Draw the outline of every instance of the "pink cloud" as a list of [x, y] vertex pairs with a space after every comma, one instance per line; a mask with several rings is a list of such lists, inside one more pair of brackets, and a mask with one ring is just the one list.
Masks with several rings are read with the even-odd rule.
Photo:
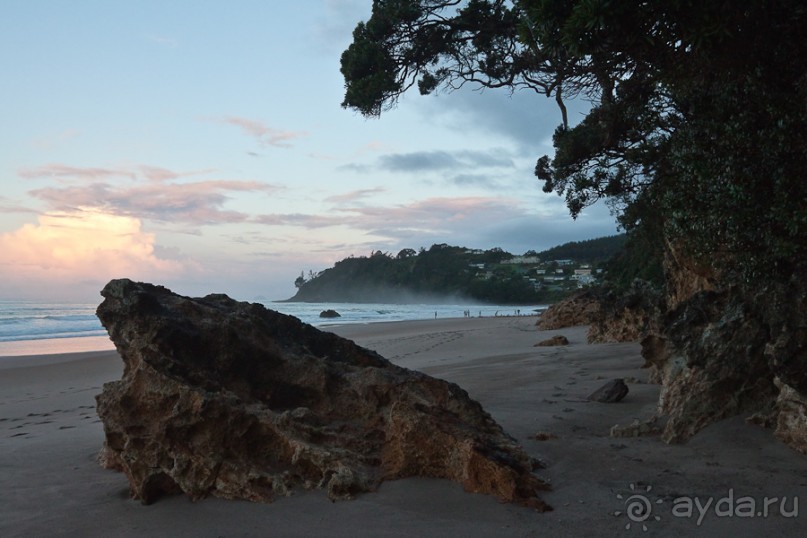
[[124, 178], [135, 180], [143, 177], [148, 180], [161, 182], [212, 172], [213, 170], [209, 169], [186, 172], [177, 172], [166, 168], [148, 165], [139, 165], [108, 168], [104, 167], [80, 167], [57, 163], [52, 163], [37, 167], [20, 169], [17, 174], [24, 179], [48, 179], [94, 181], [103, 179]]
[[153, 183], [131, 186], [117, 186], [99, 182], [87, 185], [43, 188], [30, 191], [31, 195], [46, 202], [55, 209], [70, 210], [80, 207], [101, 207], [113, 213], [168, 222], [182, 222], [196, 225], [241, 222], [250, 218], [245, 213], [223, 209], [231, 193], [244, 192], [276, 192], [279, 187], [255, 181], [233, 180], [210, 180], [186, 183]]
[[212, 169], [206, 169], [187, 172], [178, 172], [161, 167], [146, 165], [139, 165], [133, 168], [138, 171], [140, 175], [151, 181], [162, 182], [198, 175], [205, 174], [216, 171]]
[[472, 223], [493, 218], [502, 218], [521, 212], [521, 203], [515, 199], [488, 197], [468, 197], [456, 198], [434, 197], [404, 205], [389, 207], [356, 207], [345, 210], [360, 214], [363, 222], [372, 222], [380, 225], [394, 222], [414, 224], [422, 226], [433, 226], [448, 222], [468, 221]]
[[80, 136], [80, 132], [73, 129], [67, 129], [53, 135], [39, 138], [33, 140], [32, 144], [36, 149], [48, 151], [60, 146], [66, 142], [79, 136]]
[[[386, 235], [398, 235], [402, 230], [411, 231], [418, 230], [433, 233], [454, 228], [468, 228], [502, 221], [525, 214], [520, 201], [512, 198], [478, 197], [447, 198], [443, 197], [435, 197], [396, 206], [355, 206], [336, 209], [334, 214], [326, 216], [302, 214], [271, 214], [258, 216], [254, 222], [275, 226], [298, 226], [311, 229], [333, 226], [346, 226], [369, 233], [376, 232]], [[344, 195], [337, 195], [337, 202], [340, 197], [360, 197], [364, 191], [357, 191]]]
[[244, 133], [257, 139], [260, 144], [264, 146], [285, 147], [291, 147], [290, 142], [309, 135], [304, 131], [281, 130], [270, 127], [259, 121], [249, 119], [241, 117], [232, 116], [221, 119], [221, 122], [239, 127]]
[[39, 213], [32, 208], [22, 205], [15, 201], [4, 196], [0, 195], [0, 213]]
[[120, 168], [77, 167], [63, 164], [54, 163], [32, 168], [26, 168], [18, 171], [19, 176], [26, 179], [40, 179], [45, 178], [91, 180], [96, 180], [104, 178], [121, 177], [127, 177], [134, 180], [136, 176], [133, 171]]
[[342, 204], [356, 201], [369, 196], [388, 191], [384, 188], [379, 187], [377, 188], [356, 190], [341, 194], [332, 196], [325, 198], [326, 202], [337, 204]]
[[0, 282], [12, 292], [14, 286], [21, 286], [31, 290], [58, 287], [89, 280], [104, 282], [112, 278], [125, 277], [147, 279], [157, 279], [176, 274], [185, 269], [180, 261], [160, 258], [155, 252], [155, 235], [142, 231], [140, 219], [118, 215], [96, 209], [82, 208], [71, 212], [56, 212], [39, 216], [37, 224], [26, 224], [13, 232], [0, 234], [0, 249], [4, 253], [0, 268]]

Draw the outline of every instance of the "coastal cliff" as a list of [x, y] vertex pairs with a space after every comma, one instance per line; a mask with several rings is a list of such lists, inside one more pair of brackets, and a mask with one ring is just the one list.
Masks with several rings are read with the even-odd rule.
[[796, 268], [786, 281], [762, 281], [753, 289], [736, 285], [721, 285], [721, 275], [689, 257], [671, 245], [667, 245], [664, 262], [665, 282], [663, 291], [637, 282], [626, 294], [617, 295], [603, 291], [577, 295], [551, 307], [546, 314], [547, 322], [538, 324], [542, 328], [559, 328], [558, 320], [567, 320], [571, 326], [589, 318], [589, 343], [640, 341], [650, 380], [661, 384], [657, 411], [668, 418], [662, 436], [667, 443], [685, 442], [710, 424], [735, 415], [746, 415], [750, 422], [774, 428], [775, 436], [800, 452], [807, 454], [807, 273], [803, 265]]

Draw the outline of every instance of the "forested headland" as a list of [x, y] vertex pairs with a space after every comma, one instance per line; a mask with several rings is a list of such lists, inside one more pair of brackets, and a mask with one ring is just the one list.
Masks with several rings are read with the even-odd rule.
[[623, 251], [626, 238], [623, 234], [584, 241], [567, 243], [542, 252], [529, 251], [518, 257], [500, 248], [483, 250], [440, 244], [418, 250], [404, 248], [396, 254], [374, 251], [368, 256], [350, 257], [337, 262], [333, 267], [317, 273], [301, 274], [295, 282], [298, 292], [290, 301], [311, 302], [418, 303], [459, 302], [477, 302], [495, 304], [534, 304], [554, 301], [581, 287], [589, 285], [603, 275], [607, 262]]

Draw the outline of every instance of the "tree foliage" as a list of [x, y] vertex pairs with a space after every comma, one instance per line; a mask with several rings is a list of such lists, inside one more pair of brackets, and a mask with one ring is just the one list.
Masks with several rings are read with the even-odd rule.
[[[745, 278], [761, 271], [787, 273], [795, 261], [807, 259], [807, 150], [807, 7], [802, 0], [727, 2], [720, 0], [513, 0], [374, 0], [372, 18], [356, 27], [353, 42], [341, 57], [346, 86], [344, 105], [371, 117], [396, 104], [398, 97], [416, 84], [421, 93], [458, 88], [469, 83], [491, 88], [529, 89], [557, 100], [562, 117], [554, 136], [555, 155], [539, 157], [534, 171], [546, 191], [564, 196], [572, 217], [599, 200], [607, 199], [627, 230], [643, 227], [662, 232], [669, 241], [687, 245], [691, 253]], [[582, 121], [571, 127], [565, 113], [564, 99], [579, 96], [591, 100], [592, 108]]]
[[[416, 252], [412, 249], [402, 249], [395, 257], [376, 250], [368, 257], [347, 257], [308, 280], [303, 279], [293, 300], [320, 302], [445, 302], [453, 300], [469, 300], [500, 304], [534, 304], [556, 300], [564, 295], [563, 291], [535, 288], [524, 268], [507, 262], [515, 256], [498, 247], [482, 251], [442, 243]], [[545, 262], [553, 256], [572, 258], [578, 263], [598, 263], [622, 254], [625, 236], [613, 236], [604, 238], [566, 244], [537, 254]]]
[[627, 238], [625, 234], [615, 235], [581, 241], [575, 241], [556, 246], [539, 253], [533, 254], [545, 261], [564, 259], [570, 259], [592, 263], [599, 263], [607, 261], [613, 257], [622, 253]]

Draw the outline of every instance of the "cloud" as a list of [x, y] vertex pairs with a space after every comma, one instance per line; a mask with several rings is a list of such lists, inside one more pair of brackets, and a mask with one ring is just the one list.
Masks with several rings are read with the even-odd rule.
[[20, 169], [17, 173], [21, 177], [27, 179], [46, 179], [92, 181], [103, 179], [124, 178], [135, 180], [142, 178], [152, 181], [157, 181], [161, 182], [196, 175], [208, 173], [214, 170], [209, 169], [186, 172], [178, 172], [161, 167], [146, 165], [139, 165], [109, 168], [101, 167], [80, 167], [57, 163], [51, 163], [37, 167]]
[[378, 206], [368, 207], [355, 205], [337, 208], [329, 216], [304, 214], [268, 214], [257, 217], [254, 221], [263, 224], [277, 226], [298, 226], [306, 228], [319, 228], [331, 226], [345, 226], [367, 233], [387, 235], [398, 235], [397, 230], [418, 231], [430, 234], [441, 233], [455, 226], [472, 226], [496, 219], [513, 212], [524, 212], [519, 201], [508, 198], [478, 197], [462, 197], [452, 198], [437, 197], [394, 206]]
[[344, 224], [348, 224], [342, 216], [333, 216], [315, 215], [299, 213], [291, 213], [289, 214], [266, 214], [255, 217], [252, 221], [256, 223], [271, 226], [298, 226], [310, 229], [330, 227]]
[[238, 127], [246, 134], [254, 138], [263, 146], [281, 147], [286, 148], [291, 147], [290, 142], [297, 139], [308, 136], [308, 133], [304, 131], [281, 130], [270, 127], [259, 121], [240, 117], [233, 116], [220, 119], [220, 122]]
[[150, 181], [164, 182], [167, 181], [195, 175], [207, 173], [213, 171], [209, 169], [182, 173], [173, 171], [165, 168], [146, 165], [140, 165], [135, 168]]
[[79, 167], [54, 163], [32, 168], [25, 168], [18, 171], [19, 176], [26, 179], [67, 179], [90, 180], [106, 179], [116, 177], [125, 177], [131, 179], [136, 179], [136, 174], [131, 170], [119, 168]]
[[180, 261], [158, 257], [155, 250], [155, 235], [142, 231], [140, 219], [118, 215], [94, 208], [81, 208], [70, 212], [56, 212], [39, 216], [37, 224], [26, 224], [13, 232], [0, 234], [0, 249], [4, 253], [0, 266], [0, 280], [5, 290], [0, 295], [9, 296], [17, 292], [16, 287], [22, 287], [35, 291], [39, 285], [39, 295], [49, 289], [89, 281], [97, 292], [97, 283], [103, 283], [112, 278], [126, 277], [141, 279], [159, 279], [186, 269]]
[[[406, 204], [366, 207], [362, 206], [336, 207], [329, 216], [301, 214], [282, 214], [262, 215], [255, 220], [265, 225], [301, 227], [310, 230], [341, 226], [341, 238], [375, 238], [345, 243], [351, 245], [373, 245], [377, 248], [392, 249], [407, 247], [428, 246], [429, 242], [448, 243], [477, 248], [489, 248], [496, 246], [518, 253], [532, 249], [541, 250], [567, 241], [580, 240], [616, 233], [616, 225], [605, 207], [596, 206], [589, 208], [576, 221], [572, 221], [559, 200], [556, 209], [537, 213], [527, 207], [522, 200], [505, 197], [434, 197]], [[327, 249], [340, 250], [332, 243], [328, 243]]]
[[67, 129], [53, 135], [37, 138], [32, 141], [33, 147], [39, 150], [49, 151], [61, 146], [65, 143], [80, 136], [80, 132], [73, 129]]
[[478, 174], [459, 174], [449, 179], [452, 184], [463, 187], [472, 186], [479, 186], [489, 188], [497, 188], [500, 184], [488, 175]]
[[18, 202], [4, 196], [0, 195], [0, 213], [4, 214], [17, 213], [39, 213], [35, 209], [22, 205]]
[[325, 198], [326, 202], [337, 204], [343, 204], [355, 202], [367, 197], [388, 191], [386, 189], [378, 186], [377, 188], [357, 190], [337, 195], [335, 195]]
[[230, 192], [276, 192], [279, 187], [255, 181], [229, 180], [209, 180], [189, 183], [152, 183], [144, 185], [120, 186], [100, 182], [79, 186], [49, 187], [33, 190], [29, 194], [50, 204], [56, 210], [69, 211], [81, 207], [100, 207], [109, 212], [133, 217], [153, 219], [166, 222], [179, 222], [197, 225], [242, 222], [249, 218], [245, 213], [223, 209]]
[[[509, 151], [502, 149], [491, 149], [489, 150], [474, 150], [446, 151], [442, 150], [420, 151], [405, 153], [389, 153], [380, 156], [375, 164], [375, 168], [396, 173], [417, 173], [468, 170], [513, 168], [515, 165]], [[351, 163], [340, 167], [339, 169], [360, 172], [370, 171], [374, 167], [368, 165]]]

